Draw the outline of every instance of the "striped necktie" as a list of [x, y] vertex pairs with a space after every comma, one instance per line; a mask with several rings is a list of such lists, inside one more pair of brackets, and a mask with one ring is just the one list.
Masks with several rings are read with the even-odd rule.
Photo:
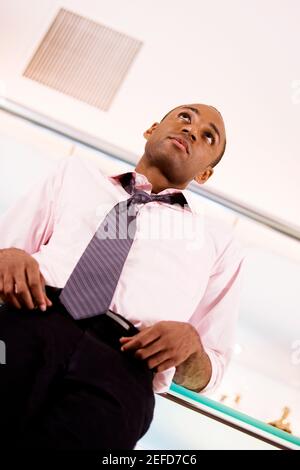
[[128, 199], [120, 202], [113, 207], [99, 227], [77, 263], [59, 297], [61, 302], [75, 320], [92, 317], [104, 313], [108, 310], [118, 283], [123, 267], [133, 242], [136, 231], [136, 219], [138, 212], [138, 204], [146, 204], [153, 201], [183, 205], [187, 203], [184, 195], [180, 192], [162, 195], [156, 195], [135, 189], [135, 180], [132, 173], [127, 173], [121, 176], [120, 181], [126, 191], [132, 196]]

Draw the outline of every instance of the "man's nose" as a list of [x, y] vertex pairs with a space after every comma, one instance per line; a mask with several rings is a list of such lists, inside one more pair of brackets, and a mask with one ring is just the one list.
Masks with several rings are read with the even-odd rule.
[[189, 134], [192, 140], [195, 141], [196, 141], [196, 137], [195, 134], [192, 129], [184, 128], [182, 130], [183, 133]]

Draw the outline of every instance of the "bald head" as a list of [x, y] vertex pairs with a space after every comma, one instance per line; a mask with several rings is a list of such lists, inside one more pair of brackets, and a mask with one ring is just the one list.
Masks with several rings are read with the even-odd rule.
[[200, 184], [204, 184], [213, 173], [213, 168], [220, 160], [225, 150], [225, 127], [221, 114], [212, 106], [201, 104], [185, 104], [177, 107], [168, 112], [160, 122], [156, 122], [143, 133], [146, 140], [145, 153], [142, 158], [142, 165], [138, 168], [151, 168], [151, 172], [160, 175], [159, 179], [168, 187], [185, 188], [193, 179]]
[[209, 108], [213, 111], [218, 114], [221, 122], [221, 127], [224, 133], [224, 140], [223, 145], [220, 151], [220, 152], [215, 159], [211, 162], [211, 166], [214, 167], [219, 163], [223, 156], [225, 152], [226, 146], [226, 135], [224, 121], [222, 115], [218, 109], [211, 105], [202, 104], [198, 103], [199, 104], [193, 104], [181, 105], [174, 108], [170, 111], [162, 118], [160, 122], [161, 122], [166, 118], [173, 112], [182, 108], [192, 108], [199, 111], [201, 114], [201, 109], [208, 108]]

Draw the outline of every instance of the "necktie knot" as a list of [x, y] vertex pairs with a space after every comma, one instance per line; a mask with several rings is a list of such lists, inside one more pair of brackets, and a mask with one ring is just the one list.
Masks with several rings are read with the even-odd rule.
[[133, 173], [129, 172], [122, 175], [120, 181], [124, 189], [132, 196], [129, 201], [137, 203], [146, 203], [154, 201], [161, 202], [169, 204], [179, 204], [184, 207], [187, 202], [183, 193], [179, 192], [172, 193], [166, 194], [150, 194], [144, 191], [135, 188], [135, 178]]
[[140, 190], [135, 190], [134, 194], [133, 195], [130, 200], [131, 201], [135, 203], [141, 203], [146, 204], [150, 202], [160, 202], [168, 204], [179, 204], [183, 206], [187, 203], [185, 198], [183, 194], [179, 192], [174, 193], [157, 195], [155, 194], [150, 194], [144, 191]]
[[140, 190], [136, 190], [133, 195], [132, 197], [132, 201], [136, 203], [143, 203], [145, 204], [152, 201], [153, 199], [153, 197], [151, 195], [144, 191]]
[[147, 192], [140, 190], [136, 190], [133, 195], [131, 199], [133, 202], [138, 203], [143, 203], [145, 204], [151, 202], [160, 202], [168, 204], [179, 204], [183, 206], [187, 203], [185, 198], [183, 194], [180, 192], [171, 193], [167, 194], [162, 194], [158, 195], [154, 194], [148, 194]]

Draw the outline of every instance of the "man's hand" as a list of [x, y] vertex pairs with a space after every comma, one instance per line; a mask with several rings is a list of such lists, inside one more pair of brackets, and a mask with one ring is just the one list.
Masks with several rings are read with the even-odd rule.
[[190, 324], [185, 322], [167, 321], [161, 321], [150, 327], [146, 328], [139, 333], [131, 337], [123, 337], [119, 339], [122, 344], [121, 350], [126, 351], [135, 351], [134, 355], [138, 358], [147, 361], [148, 367], [156, 372], [162, 372], [173, 366], [177, 367], [193, 354], [204, 352], [199, 336], [195, 328]]
[[18, 309], [25, 307], [29, 309], [33, 309], [38, 305], [43, 312], [47, 307], [52, 305], [52, 303], [45, 293], [45, 282], [43, 277], [39, 270], [39, 266], [36, 260], [24, 251], [16, 248], [0, 249], [0, 295], [4, 301], [9, 303]]

